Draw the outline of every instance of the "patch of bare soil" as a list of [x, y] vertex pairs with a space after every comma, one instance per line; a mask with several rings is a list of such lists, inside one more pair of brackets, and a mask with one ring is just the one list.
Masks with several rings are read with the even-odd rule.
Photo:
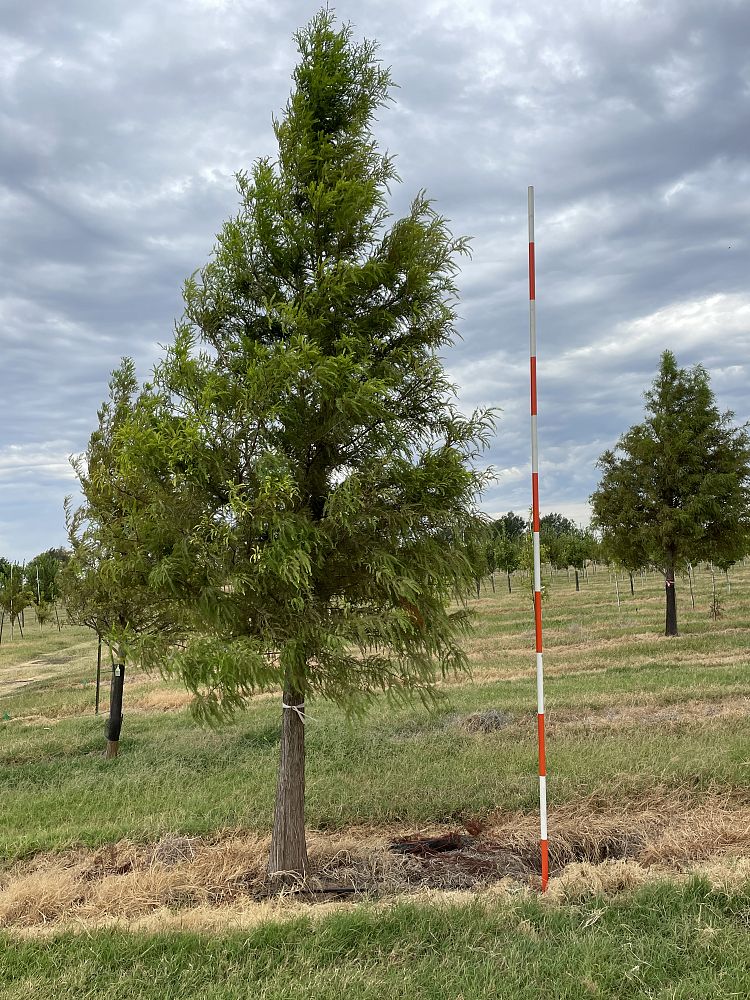
[[[234, 832], [210, 840], [169, 834], [154, 844], [115, 843], [100, 849], [40, 855], [14, 865], [0, 877], [0, 927], [16, 930], [45, 927], [89, 927], [116, 924], [163, 929], [167, 909], [171, 925], [210, 928], [269, 918], [315, 903], [329, 907], [363, 899], [391, 901], [399, 897], [449, 892], [506, 895], [534, 891], [540, 886], [537, 817], [513, 813], [499, 813], [487, 818], [465, 818], [461, 827], [413, 831], [352, 830], [341, 834], [312, 834], [309, 838], [311, 873], [305, 882], [282, 891], [265, 876], [268, 839]], [[593, 799], [550, 812], [550, 899], [567, 900], [594, 893], [623, 891], [655, 877], [684, 877], [698, 865], [715, 879], [750, 878], [750, 803], [735, 796], [709, 798], [697, 807], [667, 793], [610, 809]]]

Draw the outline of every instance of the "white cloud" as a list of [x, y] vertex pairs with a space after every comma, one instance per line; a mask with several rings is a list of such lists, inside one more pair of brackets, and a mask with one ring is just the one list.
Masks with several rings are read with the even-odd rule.
[[38, 478], [69, 481], [75, 478], [65, 447], [65, 443], [57, 442], [41, 442], [32, 444], [16, 445], [12, 444], [0, 448], [0, 482], [18, 483], [22, 479], [27, 480]]

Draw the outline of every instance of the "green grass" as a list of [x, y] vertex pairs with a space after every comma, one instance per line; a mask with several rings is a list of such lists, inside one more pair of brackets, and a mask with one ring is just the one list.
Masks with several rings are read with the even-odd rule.
[[338, 1000], [345, 996], [366, 1000], [491, 1000], [529, 1000], [580, 1000], [586, 996], [624, 1000], [647, 997], [662, 1000], [724, 1000], [746, 996], [750, 973], [750, 949], [747, 945], [750, 893], [719, 893], [697, 879], [682, 886], [657, 883], [614, 901], [595, 899], [578, 906], [558, 907], [527, 899], [513, 903], [430, 906], [405, 903], [383, 911], [364, 906], [317, 920], [302, 918], [214, 936], [175, 933], [151, 935], [110, 930], [67, 935], [48, 940], [8, 940], [0, 955], [0, 986], [4, 1000], [99, 1000], [152, 1000], [232, 1000], [251, 997], [261, 1000]]
[[[82, 844], [94, 845], [122, 837], [148, 840], [169, 831], [204, 834], [223, 827], [269, 830], [278, 750], [278, 707], [269, 701], [255, 704], [240, 722], [217, 731], [203, 730], [185, 714], [126, 716], [122, 756], [114, 762], [102, 757], [102, 722], [93, 718], [63, 720], [52, 727], [7, 725], [0, 727], [0, 778], [4, 792], [0, 855], [7, 859], [38, 850]], [[457, 691], [441, 715], [376, 708], [361, 724], [346, 725], [329, 706], [315, 705], [308, 727], [308, 824], [315, 829], [362, 823], [407, 825], [448, 819], [459, 812], [482, 813], [499, 807], [534, 810], [537, 796], [535, 721], [519, 685], [495, 685], [474, 692]], [[701, 725], [673, 725], [667, 742], [662, 726], [629, 729], [588, 731], [574, 727], [557, 732], [548, 749], [551, 806], [616, 787], [619, 795], [640, 795], [657, 785], [678, 787], [698, 797], [710, 788], [742, 789], [747, 781], [750, 720], [708, 720]], [[497, 705], [519, 713], [508, 729], [487, 735], [466, 734], [453, 723], [452, 714]], [[576, 688], [562, 680], [560, 704], [576, 705]], [[605, 694], [611, 699], [614, 685], [625, 678], [613, 677]]]
[[[656, 787], [677, 789], [698, 801], [709, 791], [743, 791], [750, 775], [750, 718], [740, 713], [728, 721], [711, 710], [750, 696], [749, 652], [750, 570], [737, 571], [726, 617], [717, 621], [683, 607], [682, 636], [670, 640], [660, 635], [660, 590], [652, 579], [650, 632], [626, 619], [645, 594], [623, 595], [621, 609], [614, 605], [606, 571], [592, 576], [578, 595], [558, 577], [546, 610], [550, 634], [546, 695], [551, 734], [548, 744], [549, 798], [552, 807], [591, 795], [638, 798]], [[102, 759], [104, 717], [93, 716], [95, 645], [85, 634], [70, 629], [67, 640], [73, 650], [67, 671], [0, 698], [0, 718], [39, 715], [41, 720], [0, 722], [0, 781], [4, 790], [0, 858], [6, 861], [40, 850], [99, 844], [124, 837], [147, 841], [170, 831], [204, 835], [229, 827], [265, 832], [270, 828], [279, 735], [279, 707], [272, 700], [255, 701], [238, 721], [215, 731], [200, 728], [187, 713], [129, 712], [127, 685], [121, 755], [115, 762]], [[444, 688], [445, 700], [434, 713], [419, 707], [396, 708], [381, 698], [363, 720], [349, 725], [331, 705], [312, 703], [308, 725], [307, 815], [310, 828], [327, 829], [359, 824], [409, 826], [448, 821], [459, 813], [482, 814], [499, 808], [535, 811], [537, 800], [534, 666], [528, 635], [528, 594], [519, 586], [514, 593], [487, 594], [478, 603], [478, 628], [468, 647], [479, 649], [476, 684], [466, 681]], [[593, 728], [586, 725], [590, 713], [674, 707], [677, 721]], [[504, 711], [510, 724], [494, 734], [467, 734], [458, 724], [467, 714], [492, 707]], [[680, 722], [680, 705], [696, 701], [708, 707], [704, 718]], [[44, 654], [62, 654], [64, 633], [48, 630]], [[0, 683], [10, 663], [0, 659]], [[30, 638], [25, 657], [35, 654]]]
[[[718, 1000], [745, 996], [750, 975], [750, 892], [720, 892], [695, 879], [685, 884], [654, 883], [614, 899], [559, 905], [526, 897], [513, 901], [433, 906], [413, 901], [382, 910], [368, 903], [324, 917], [306, 916], [236, 932], [150, 934], [111, 929], [40, 938], [0, 935], [0, 996], [5, 1000], [234, 998], [338, 1000], [342, 997], [477, 1000], [488, 998]], [[719, 578], [726, 615], [717, 621], [709, 617], [710, 576], [698, 573], [696, 610], [691, 609], [686, 586], [678, 591], [681, 637], [663, 637], [663, 590], [657, 577], [638, 582], [634, 598], [623, 582], [619, 609], [606, 570], [591, 576], [579, 593], [559, 574], [545, 605], [549, 795], [551, 807], [581, 800], [636, 804], [659, 790], [679, 789], [681, 803], [699, 805], [716, 792], [746, 795], [749, 772], [750, 720], [740, 701], [750, 697], [750, 567], [735, 571], [731, 596]], [[151, 842], [169, 831], [210, 836], [227, 828], [266, 832], [270, 829], [280, 724], [278, 702], [258, 699], [239, 720], [218, 730], [201, 729], [186, 712], [134, 711], [131, 697], [141, 679], [131, 668], [125, 693], [125, 717], [120, 758], [104, 760], [104, 717], [93, 717], [95, 644], [89, 633], [69, 628], [33, 633], [0, 646], [0, 721], [0, 786], [3, 790], [0, 832], [0, 872], [19, 856], [128, 838]], [[535, 686], [532, 624], [527, 586], [518, 584], [513, 594], [487, 591], [477, 603], [477, 630], [467, 643], [477, 680], [450, 682], [436, 711], [393, 706], [381, 698], [363, 719], [350, 725], [329, 705], [312, 703], [307, 728], [307, 818], [310, 829], [344, 828], [361, 824], [411, 829], [504, 808], [537, 813]], [[459, 724], [468, 713], [500, 708], [508, 725], [490, 734], [468, 734]], [[612, 715], [626, 717], [623, 725], [600, 725]]]
[[94, 659], [96, 654], [96, 639], [90, 629], [66, 624], [59, 630], [54, 624], [48, 624], [41, 630], [29, 623], [22, 638], [17, 629], [12, 640], [9, 628], [6, 621], [0, 646], [0, 670], [41, 657], [52, 657], [60, 653], [68, 653], [74, 647], [93, 651]]

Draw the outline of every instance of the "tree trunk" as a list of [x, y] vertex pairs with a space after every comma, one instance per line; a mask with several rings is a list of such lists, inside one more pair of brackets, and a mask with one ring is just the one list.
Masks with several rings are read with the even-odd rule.
[[629, 570], [629, 580], [630, 584], [631, 596], [634, 596], [634, 577], [633, 573]]
[[107, 740], [106, 758], [113, 758], [118, 756], [119, 744], [123, 718], [122, 710], [125, 673], [125, 663], [113, 663], [110, 693], [110, 709], [105, 732]]
[[507, 573], [507, 578], [508, 592], [512, 594], [511, 575], [510, 571], [509, 570]]
[[579, 572], [577, 568], [575, 570], [575, 588], [576, 592], [580, 592], [579, 577]]
[[666, 603], [666, 617], [665, 636], [678, 636], [677, 621], [675, 578], [674, 564], [667, 566], [665, 577]]
[[494, 570], [490, 577], [493, 595], [496, 591], [494, 580]]
[[309, 864], [305, 836], [305, 755], [304, 732], [304, 699], [302, 694], [290, 687], [284, 687], [283, 704], [282, 715], [281, 745], [273, 829], [268, 870], [269, 875], [281, 884], [296, 883], [307, 874]]

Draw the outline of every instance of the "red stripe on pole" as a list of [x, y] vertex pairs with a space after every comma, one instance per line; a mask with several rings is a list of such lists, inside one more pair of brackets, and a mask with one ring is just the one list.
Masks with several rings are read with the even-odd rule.
[[539, 777], [546, 777], [546, 763], [545, 740], [545, 717], [543, 713], [539, 713], [537, 717], [538, 727], [539, 753]]
[[533, 531], [537, 532], [540, 531], [539, 502], [539, 489], [538, 472], [532, 472], [532, 499], [533, 521]]
[[529, 294], [530, 300], [535, 300], [535, 246], [534, 242], [529, 242]]
[[548, 848], [548, 840], [544, 840], [540, 842], [541, 848], [541, 863], [542, 873], [541, 880], [542, 892], [546, 891], [548, 880], [549, 871]]
[[536, 361], [536, 356], [531, 356], [530, 361], [530, 372], [531, 394], [531, 415], [537, 415], [537, 384]]
[[539, 653], [543, 652], [542, 643], [542, 620], [541, 593], [535, 590], [534, 597], [535, 625], [536, 645], [536, 652]]

